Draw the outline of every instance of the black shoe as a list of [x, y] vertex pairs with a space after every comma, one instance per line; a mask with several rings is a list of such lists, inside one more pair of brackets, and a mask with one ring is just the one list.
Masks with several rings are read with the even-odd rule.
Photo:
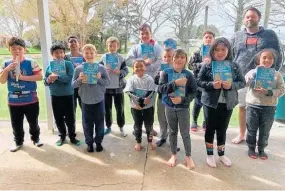
[[100, 143], [96, 143], [96, 152], [101, 152], [103, 149], [102, 145]]
[[71, 139], [70, 138], [70, 142], [75, 145], [78, 146], [80, 145], [80, 140], [78, 140], [75, 138]]
[[87, 146], [87, 152], [94, 152], [94, 149], [93, 144], [91, 144]]
[[165, 142], [166, 144], [166, 139], [162, 139], [156, 142], [157, 147], [161, 147]]
[[256, 159], [257, 157], [257, 152], [256, 154], [255, 149], [249, 148], [248, 152], [248, 156], [253, 159]]

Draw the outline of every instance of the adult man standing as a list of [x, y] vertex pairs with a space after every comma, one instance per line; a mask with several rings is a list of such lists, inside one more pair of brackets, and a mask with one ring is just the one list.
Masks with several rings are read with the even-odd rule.
[[[276, 51], [277, 57], [273, 66], [276, 70], [280, 69], [283, 57], [280, 44], [278, 38], [276, 34], [273, 30], [262, 28], [259, 24], [261, 18], [261, 14], [259, 10], [253, 7], [250, 7], [245, 11], [243, 20], [245, 27], [245, 29], [235, 33], [232, 43], [234, 57], [234, 61], [240, 65], [244, 75], [251, 69], [255, 68], [255, 55], [263, 49], [267, 48], [271, 48]], [[244, 88], [238, 91], [239, 107], [239, 126], [240, 130], [239, 135], [232, 140], [232, 142], [237, 144], [245, 140], [246, 124], [246, 104], [245, 100], [247, 91], [247, 88]]]

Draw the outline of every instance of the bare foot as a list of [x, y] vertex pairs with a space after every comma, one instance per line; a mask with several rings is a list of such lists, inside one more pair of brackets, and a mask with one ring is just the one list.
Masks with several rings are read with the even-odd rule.
[[241, 142], [245, 141], [245, 137], [243, 136], [238, 135], [238, 136], [233, 139], [232, 138], [232, 143], [237, 144], [241, 143]]
[[171, 155], [171, 157], [168, 161], [168, 165], [171, 167], [174, 167], [176, 163], [176, 155]]
[[149, 143], [151, 150], [155, 150], [156, 146], [152, 143]]
[[186, 158], [186, 166], [189, 170], [193, 170], [195, 167], [195, 166], [194, 162], [190, 156], [186, 156], [185, 160]]
[[141, 144], [137, 143], [134, 148], [136, 151], [140, 151], [142, 148]]

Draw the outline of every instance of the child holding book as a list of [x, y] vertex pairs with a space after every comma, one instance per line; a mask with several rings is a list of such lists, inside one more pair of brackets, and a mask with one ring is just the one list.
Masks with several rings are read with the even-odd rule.
[[[208, 54], [209, 53], [209, 49], [212, 43], [214, 42], [215, 38], [215, 34], [211, 31], [205, 31], [203, 34], [203, 44], [191, 57], [188, 66], [189, 69], [193, 71], [195, 77], [197, 80], [198, 74], [199, 72], [204, 62], [205, 62], [209, 63], [210, 61]], [[202, 91], [199, 87], [195, 98], [195, 102], [194, 102], [192, 115], [193, 117], [193, 121], [191, 124], [191, 131], [196, 132], [198, 128], [198, 127], [197, 123], [200, 111], [202, 107], [203, 106], [201, 102]], [[205, 128], [206, 130], [205, 116], [204, 119], [202, 127], [205, 132]]]
[[[73, 36], [69, 36], [67, 40], [69, 49], [70, 49], [70, 52], [65, 55], [65, 60], [72, 61], [75, 68], [81, 64], [85, 61], [81, 52], [80, 51], [80, 46], [79, 39], [77, 36], [71, 35]], [[78, 93], [78, 88], [75, 88], [74, 91], [74, 97], [73, 95], [74, 101], [74, 113], [76, 114], [77, 105], [77, 101], [81, 109], [81, 99]]]
[[142, 125], [144, 124], [146, 131], [148, 143], [150, 144], [152, 150], [155, 148], [152, 142], [153, 138], [151, 132], [154, 120], [154, 105], [155, 99], [154, 95], [156, 87], [153, 80], [149, 75], [145, 73], [146, 69], [144, 60], [135, 60], [133, 66], [134, 75], [127, 80], [127, 84], [124, 90], [130, 97], [131, 105], [131, 111], [134, 121], [134, 132], [137, 142], [135, 146], [135, 151], [140, 151], [142, 147], [141, 145], [142, 137]]
[[117, 124], [123, 137], [127, 136], [123, 128], [125, 124], [124, 103], [124, 96], [123, 89], [125, 85], [124, 81], [129, 71], [124, 58], [120, 54], [116, 53], [120, 46], [118, 38], [114, 37], [109, 37], [106, 42], [108, 53], [104, 54], [102, 58], [100, 63], [102, 63], [106, 68], [110, 77], [111, 81], [110, 85], [106, 87], [105, 100], [105, 120], [107, 128], [105, 130], [105, 135], [111, 132], [112, 120], [112, 110], [113, 98], [116, 111], [117, 120]]
[[171, 157], [168, 161], [168, 165], [172, 167], [175, 166], [177, 157], [176, 155], [177, 151], [177, 143], [178, 125], [180, 130], [183, 141], [186, 154], [186, 165], [188, 169], [194, 169], [195, 167], [194, 163], [191, 157], [191, 141], [189, 131], [190, 120], [189, 113], [189, 106], [191, 102], [195, 96], [197, 87], [195, 78], [191, 72], [185, 69], [185, 66], [187, 62], [187, 55], [185, 51], [181, 49], [177, 49], [174, 53], [173, 58], [173, 68], [169, 68], [164, 70], [160, 78], [159, 83], [158, 89], [159, 93], [163, 94], [162, 100], [165, 105], [165, 111], [167, 122], [169, 126], [169, 138], [171, 150]]
[[73, 63], [69, 61], [64, 61], [65, 52], [65, 48], [63, 44], [53, 44], [50, 50], [53, 60], [49, 65], [46, 70], [44, 80], [44, 84], [49, 87], [50, 91], [52, 107], [55, 121], [57, 128], [59, 132], [60, 139], [56, 143], [57, 146], [61, 146], [65, 141], [67, 133], [66, 130], [66, 125], [68, 130], [68, 134], [71, 143], [76, 145], [80, 145], [80, 141], [76, 139], [75, 126], [75, 115], [73, 109], [74, 109], [73, 94], [74, 92], [71, 83], [74, 71]]
[[[272, 68], [276, 59], [275, 51], [272, 49], [264, 49], [258, 53], [256, 61], [257, 68], [251, 70], [247, 73], [245, 77], [248, 88], [248, 92], [246, 96], [247, 109], [246, 110], [246, 126], [248, 131], [246, 141], [249, 149], [248, 154], [249, 157], [255, 159], [259, 156], [263, 160], [269, 159], [264, 150], [268, 143], [269, 136], [271, 128], [273, 124], [276, 107], [277, 102], [279, 97], [283, 95], [285, 91], [284, 82], [281, 73]], [[261, 69], [266, 71], [266, 77], [271, 78], [267, 89], [263, 85], [265, 84], [257, 84], [258, 76]], [[259, 130], [258, 141], [256, 141], [257, 131]], [[256, 142], [258, 147], [258, 154], [255, 152], [256, 148]], [[261, 85], [261, 88], [256, 86]]]
[[224, 80], [220, 78], [216, 78], [213, 73], [215, 73], [212, 64], [204, 64], [199, 72], [197, 81], [198, 85], [203, 89], [201, 101], [203, 105], [204, 114], [206, 122], [205, 140], [207, 155], [207, 159], [206, 161], [209, 166], [215, 168], [216, 164], [215, 158], [213, 154], [214, 142], [214, 138], [215, 132], [217, 135], [217, 148], [220, 161], [226, 166], [231, 166], [231, 161], [225, 155], [225, 151], [226, 133], [233, 109], [238, 103], [238, 93], [237, 91], [245, 86], [245, 81], [240, 68], [238, 64], [232, 62], [231, 51], [231, 47], [229, 41], [225, 38], [217, 38], [210, 48], [209, 53], [211, 60], [228, 66], [230, 75], [230, 80]]
[[[158, 120], [160, 128], [160, 140], [156, 142], [157, 147], [161, 147], [166, 142], [168, 135], [168, 126], [166, 117], [165, 112], [165, 106], [162, 102], [162, 94], [160, 93], [158, 93], [157, 106], [157, 112]], [[170, 67], [172, 67], [173, 62], [173, 58], [174, 50], [170, 48], [166, 49], [164, 49], [163, 56], [163, 61], [164, 63], [161, 64], [161, 70], [160, 70], [155, 78], [155, 84], [158, 85], [159, 85], [159, 81], [161, 74], [162, 76], [163, 68], [163, 64], [166, 65], [167, 65], [168, 69]]]
[[[96, 151], [99, 152], [103, 151], [102, 143], [104, 135], [104, 96], [106, 91], [106, 87], [110, 84], [110, 80], [109, 76], [105, 67], [98, 63], [95, 63], [95, 60], [97, 53], [95, 46], [91, 44], [86, 44], [82, 49], [84, 58], [86, 62], [76, 68], [73, 76], [72, 83], [73, 88], [79, 88], [78, 94], [81, 98], [82, 102], [82, 122], [84, 133], [85, 138], [85, 142], [87, 145], [87, 152], [94, 152], [93, 144], [95, 140], [96, 145]], [[95, 139], [93, 138], [94, 132], [94, 124], [95, 126]]]
[[40, 133], [40, 129], [38, 124], [39, 108], [39, 102], [37, 94], [37, 86], [36, 81], [41, 81], [43, 77], [42, 74], [42, 70], [34, 60], [26, 59], [24, 54], [26, 45], [24, 40], [16, 37], [12, 37], [8, 43], [9, 47], [9, 51], [11, 52], [12, 59], [5, 62], [3, 67], [0, 70], [0, 83], [3, 84], [7, 82], [8, 94], [8, 104], [11, 121], [11, 123], [13, 130], [15, 144], [10, 150], [11, 152], [15, 152], [19, 150], [23, 145], [24, 139], [24, 127], [23, 129], [24, 115], [29, 123], [29, 132], [31, 136], [31, 139], [36, 146], [40, 147], [43, 145], [40, 141], [39, 137]]

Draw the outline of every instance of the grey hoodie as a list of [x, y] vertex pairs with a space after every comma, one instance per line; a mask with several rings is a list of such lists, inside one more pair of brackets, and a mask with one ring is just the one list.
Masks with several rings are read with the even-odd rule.
[[254, 68], [255, 68], [255, 55], [259, 52], [264, 49], [272, 48], [276, 51], [277, 57], [273, 66], [277, 71], [279, 70], [282, 64], [283, 60], [283, 54], [282, 49], [280, 45], [280, 43], [276, 34], [273, 30], [267, 29], [262, 28], [264, 27], [260, 27], [260, 29], [257, 33], [253, 34], [247, 33], [246, 29], [242, 29], [244, 30], [235, 33], [233, 40], [232, 38], [233, 57], [233, 61], [239, 64], [241, 68], [244, 75], [250, 70]]

